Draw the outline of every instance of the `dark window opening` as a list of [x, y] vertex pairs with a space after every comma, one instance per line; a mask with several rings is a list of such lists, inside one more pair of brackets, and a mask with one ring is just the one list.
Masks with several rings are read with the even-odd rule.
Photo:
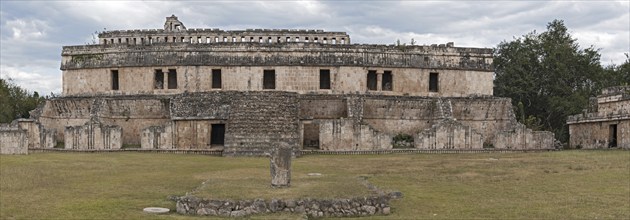
[[393, 79], [392, 72], [390, 71], [384, 71], [382, 78], [382, 90], [385, 91], [392, 91], [393, 89]]
[[320, 134], [319, 128], [319, 124], [304, 124], [303, 131], [303, 148], [318, 149], [319, 149], [319, 132]]
[[438, 77], [438, 73], [430, 73], [429, 86], [429, 91], [432, 92], [438, 92], [439, 89], [438, 84], [439, 80]]
[[210, 136], [211, 141], [211, 145], [224, 145], [225, 129], [225, 124], [212, 124], [211, 127], [211, 138]]
[[275, 89], [275, 70], [264, 70], [263, 83], [263, 89]]
[[372, 70], [369, 70], [367, 76], [367, 84], [368, 90], [377, 90], [377, 76], [376, 71]]
[[330, 70], [326, 69], [322, 69], [321, 71], [320, 69], [320, 89], [331, 89]]
[[617, 147], [617, 124], [614, 124], [609, 126], [610, 137], [608, 138], [610, 139], [608, 147], [611, 148]]
[[154, 89], [163, 89], [164, 81], [164, 74], [161, 69], [156, 69], [154, 75]]
[[221, 73], [221, 69], [213, 69], [212, 72], [212, 88], [221, 88], [222, 86]]
[[111, 76], [112, 82], [111, 86], [112, 90], [119, 90], [119, 77], [118, 70], [111, 70]]
[[168, 89], [177, 89], [177, 73], [175, 69], [169, 69], [168, 72]]

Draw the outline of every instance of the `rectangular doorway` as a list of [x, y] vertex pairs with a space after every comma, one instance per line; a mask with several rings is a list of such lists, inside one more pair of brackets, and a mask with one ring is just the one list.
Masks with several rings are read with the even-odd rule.
[[611, 148], [617, 147], [617, 124], [614, 124], [609, 126], [609, 142], [608, 147]]
[[211, 145], [224, 145], [225, 129], [225, 124], [212, 124], [211, 127]]
[[311, 123], [307, 124], [303, 124], [303, 149], [320, 149], [319, 140], [319, 132], [320, 134], [319, 128], [319, 124]]
[[275, 89], [276, 87], [276, 79], [275, 70], [264, 70], [263, 73], [263, 89]]

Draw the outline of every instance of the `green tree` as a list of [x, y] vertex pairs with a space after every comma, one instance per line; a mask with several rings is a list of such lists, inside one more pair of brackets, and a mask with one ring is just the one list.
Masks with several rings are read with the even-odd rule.
[[30, 118], [29, 112], [37, 107], [41, 103], [44, 101], [44, 97], [40, 97], [38, 93], [36, 92], [31, 93], [24, 89], [16, 85], [10, 80], [1, 79], [0, 77], [0, 123], [8, 123], [15, 119], [20, 118]]
[[[512, 98], [513, 105], [518, 106], [516, 110], [518, 120], [534, 129], [540, 129], [553, 131], [558, 139], [564, 142], [568, 141], [568, 128], [565, 123], [568, 115], [580, 113], [587, 106], [589, 97], [597, 95], [602, 88], [621, 84], [627, 77], [628, 63], [604, 69], [600, 63], [600, 53], [592, 46], [582, 50], [576, 40], [572, 38], [563, 22], [559, 20], [554, 20], [547, 25], [547, 30], [539, 34], [534, 31], [510, 42], [504, 41], [497, 46], [494, 56], [495, 76], [494, 96], [508, 97]], [[625, 76], [622, 71], [626, 71]]]

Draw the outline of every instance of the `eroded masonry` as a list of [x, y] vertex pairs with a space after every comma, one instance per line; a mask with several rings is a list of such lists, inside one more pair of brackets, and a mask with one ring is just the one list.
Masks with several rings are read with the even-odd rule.
[[620, 86], [607, 88], [603, 90], [601, 95], [594, 97], [589, 100], [589, 107], [581, 114], [569, 116], [567, 123], [569, 125], [570, 141], [571, 147], [581, 149], [592, 149], [623, 148], [630, 149], [630, 86]]
[[[509, 99], [493, 97], [492, 49], [455, 47], [453, 43], [425, 46], [406, 46], [351, 44], [350, 36], [344, 32], [328, 32], [320, 30], [285, 30], [253, 29], [228, 31], [216, 29], [188, 29], [174, 16], [169, 16], [163, 29], [115, 31], [99, 33], [99, 45], [63, 46], [61, 67], [63, 74], [63, 95], [48, 101], [34, 113], [33, 126], [52, 134], [67, 149], [114, 149], [129, 147], [148, 149], [223, 149], [223, 155], [261, 155], [273, 147], [335, 151], [385, 150], [400, 147], [423, 149], [553, 149], [554, 138], [552, 133], [531, 131], [516, 121]], [[28, 145], [33, 148], [52, 147], [48, 145]]]

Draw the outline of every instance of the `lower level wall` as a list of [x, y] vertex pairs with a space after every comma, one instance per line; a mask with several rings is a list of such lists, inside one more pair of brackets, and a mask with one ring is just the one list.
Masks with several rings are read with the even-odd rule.
[[320, 128], [320, 150], [338, 151], [355, 150], [377, 150], [392, 149], [391, 136], [375, 130], [366, 124], [355, 123], [352, 119], [338, 119], [334, 120], [320, 120], [318, 121]]
[[99, 150], [120, 149], [122, 146], [122, 128], [116, 126], [104, 125], [98, 122], [90, 121], [82, 126], [72, 126], [66, 127], [64, 134], [65, 149], [95, 150]]
[[518, 124], [513, 130], [503, 131], [497, 133], [493, 143], [493, 147], [499, 149], [548, 149], [553, 148], [554, 144], [554, 135], [552, 132], [544, 131], [533, 131], [530, 129], [528, 129], [523, 125]]
[[439, 122], [431, 128], [417, 134], [415, 143], [415, 147], [421, 149], [481, 149], [483, 146], [483, 136], [470, 127], [453, 120], [444, 120]]
[[[451, 98], [435, 98], [410, 96], [301, 94], [277, 91], [251, 92], [227, 91], [172, 95], [113, 96], [93, 97], [63, 97], [48, 101], [37, 119], [43, 126], [28, 130], [62, 129], [62, 134], [72, 134], [61, 139], [66, 141], [66, 148], [76, 149], [119, 148], [123, 145], [139, 145], [144, 149], [174, 149], [183, 150], [208, 149], [222, 145], [224, 155], [261, 155], [273, 147], [292, 147], [296, 149], [315, 148], [328, 151], [383, 150], [393, 149], [392, 138], [399, 135], [413, 138], [414, 143], [408, 142], [401, 147], [414, 147], [420, 149], [479, 149], [484, 147], [494, 147], [502, 149], [528, 149], [553, 148], [554, 141], [552, 133], [527, 130], [515, 120], [509, 99], [490, 97]], [[111, 126], [84, 127], [92, 120], [120, 128], [120, 134], [110, 132]], [[213, 125], [220, 127], [218, 134], [221, 138], [213, 139]], [[99, 131], [93, 131], [89, 129], [106, 129]], [[115, 135], [120, 135], [121, 144]], [[47, 137], [45, 143], [51, 142]]]
[[612, 120], [610, 121], [588, 122], [569, 124], [570, 144], [571, 148], [594, 149], [610, 148], [612, 134], [611, 133], [611, 125], [616, 125], [617, 135], [617, 147], [630, 149], [630, 120]]
[[175, 145], [173, 141], [174, 137], [173, 127], [173, 123], [171, 122], [165, 124], [161, 126], [153, 126], [146, 128], [142, 130], [141, 145], [141, 149], [176, 149]]
[[0, 154], [28, 154], [28, 140], [27, 131], [20, 129], [16, 126], [2, 126], [0, 129]]

